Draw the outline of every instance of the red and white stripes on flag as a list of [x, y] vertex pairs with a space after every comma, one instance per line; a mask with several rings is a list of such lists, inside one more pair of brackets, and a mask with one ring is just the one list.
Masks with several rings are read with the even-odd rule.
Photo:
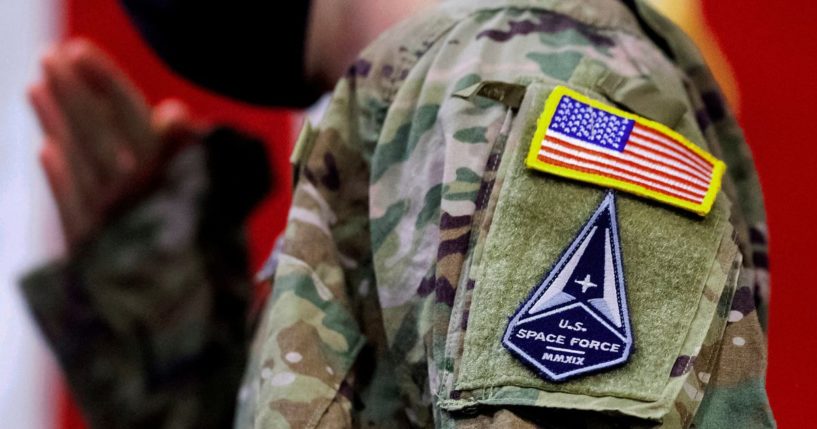
[[626, 191], [674, 205], [704, 215], [709, 211], [716, 195], [725, 166], [719, 161], [667, 127], [587, 98], [564, 87], [557, 87], [547, 102], [529, 153], [527, 164], [530, 168]]

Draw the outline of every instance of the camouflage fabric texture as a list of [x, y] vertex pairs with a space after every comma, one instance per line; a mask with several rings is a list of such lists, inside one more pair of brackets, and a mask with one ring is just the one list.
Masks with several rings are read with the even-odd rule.
[[[764, 209], [757, 175], [742, 134], [696, 49], [676, 27], [642, 3], [613, 0], [474, 0], [446, 2], [395, 27], [364, 51], [337, 86], [322, 122], [303, 131], [292, 157], [297, 177], [288, 224], [280, 248], [260, 278], [273, 288], [258, 319], [237, 401], [235, 428], [429, 427], [668, 428], [775, 427], [764, 389], [768, 284]], [[711, 215], [704, 219], [620, 193], [619, 197], [625, 272], [628, 279], [637, 353], [627, 366], [564, 383], [547, 383], [508, 356], [496, 336], [533, 283], [493, 283], [494, 266], [539, 278], [584, 221], [606, 190], [525, 170], [520, 163], [547, 94], [560, 84], [668, 125], [728, 164], [727, 179]], [[124, 351], [112, 352], [112, 342], [88, 341], [83, 359], [106, 362], [122, 385], [65, 364], [76, 390], [117, 391], [144, 377], [137, 366], [124, 371]], [[201, 427], [172, 417], [186, 406], [166, 397], [143, 395], [138, 399], [163, 405], [155, 427]], [[45, 298], [31, 300], [46, 332], [69, 316], [59, 304]], [[65, 327], [48, 334], [58, 355], [71, 357], [79, 333]], [[192, 338], [213, 338], [208, 314], [198, 314], [198, 325], [185, 332]], [[542, 251], [542, 260], [533, 267], [516, 236]], [[102, 255], [77, 263], [78, 270], [90, 272], [109, 263]], [[689, 249], [689, 258], [658, 264], [673, 247]], [[151, 287], [169, 291], [183, 290], [165, 274]], [[85, 411], [93, 417], [99, 396], [84, 396]], [[111, 294], [106, 285], [89, 285], [83, 294]], [[29, 292], [63, 274], [54, 273], [28, 285]], [[116, 321], [117, 314], [93, 315], [103, 321]], [[204, 411], [220, 422], [219, 406]], [[211, 275], [200, 274], [203, 285], [212, 283]], [[662, 307], [671, 318], [657, 319]], [[150, 317], [176, 317], [174, 311]], [[235, 386], [225, 379], [223, 393]], [[175, 353], [186, 353], [181, 341]], [[163, 331], [147, 331], [147, 339]], [[204, 405], [210, 398], [190, 400]], [[204, 387], [215, 380], [197, 380]]]

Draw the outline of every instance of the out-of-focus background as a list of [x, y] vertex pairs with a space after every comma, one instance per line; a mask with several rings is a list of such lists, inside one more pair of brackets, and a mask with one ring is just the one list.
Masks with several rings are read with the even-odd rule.
[[[54, 208], [35, 157], [40, 138], [32, 113], [25, 100], [25, 86], [36, 78], [38, 57], [49, 43], [73, 35], [85, 35], [108, 50], [153, 102], [171, 96], [187, 101], [197, 114], [216, 121], [234, 124], [266, 139], [277, 185], [275, 193], [255, 212], [250, 225], [253, 264], [258, 267], [283, 225], [289, 200], [289, 173], [287, 161], [294, 130], [301, 121], [298, 113], [248, 107], [204, 93], [170, 74], [142, 43], [114, 0], [1, 0], [0, 5], [0, 423], [4, 427], [19, 429], [73, 429], [85, 427], [63, 386], [54, 363], [27, 314], [17, 289], [17, 280], [25, 270], [61, 253], [61, 239]], [[737, 0], [652, 0], [666, 14], [680, 23], [702, 48], [739, 117], [755, 155], [766, 196], [771, 242], [772, 299], [770, 325], [768, 388], [775, 415], [781, 428], [813, 427], [815, 415], [811, 404], [817, 403], [817, 366], [813, 362], [817, 349], [817, 289], [811, 269], [817, 266], [817, 227], [810, 222], [817, 206], [813, 200], [817, 194], [817, 108], [817, 38], [813, 22], [817, 17], [817, 3], [807, 0], [772, 2]]]

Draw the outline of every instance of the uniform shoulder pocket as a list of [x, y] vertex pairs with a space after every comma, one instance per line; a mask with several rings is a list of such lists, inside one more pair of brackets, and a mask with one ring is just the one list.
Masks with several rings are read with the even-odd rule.
[[[515, 119], [498, 174], [484, 236], [470, 268], [470, 275], [475, 281], [471, 299], [466, 302], [464, 331], [449, 337], [449, 341], [459, 341], [458, 351], [449, 391], [443, 392], [442, 406], [449, 411], [461, 411], [483, 406], [533, 406], [548, 410], [579, 410], [601, 416], [612, 415], [662, 422], [671, 427], [686, 427], [702, 397], [707, 379], [697, 375], [709, 371], [714, 362], [740, 267], [740, 256], [732, 238], [729, 201], [719, 192], [709, 213], [703, 217], [623, 191], [611, 195], [603, 183], [594, 185], [525, 167], [531, 142], [541, 126], [542, 109], [557, 85], [535, 83], [530, 85]], [[528, 311], [526, 321], [539, 320], [566, 308], [580, 309], [553, 319], [552, 325], [541, 323], [521, 334], [532, 345], [523, 351], [542, 351], [526, 361], [509, 346], [508, 335], [520, 335], [508, 325], [519, 321], [519, 312]], [[561, 289], [543, 299], [544, 286], [559, 284]], [[619, 352], [630, 346], [623, 359], [607, 359], [605, 353]], [[599, 94], [580, 91], [601, 103], [615, 104]], [[583, 366], [594, 360], [608, 362], [583, 372]], [[586, 332], [591, 322], [601, 326], [593, 336]]]

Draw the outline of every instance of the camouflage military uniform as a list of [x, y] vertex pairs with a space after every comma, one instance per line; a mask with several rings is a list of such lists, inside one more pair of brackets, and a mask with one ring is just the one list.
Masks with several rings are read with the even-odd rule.
[[[740, 131], [695, 48], [674, 26], [639, 2], [637, 14], [617, 0], [478, 0], [448, 2], [391, 30], [365, 51], [339, 84], [320, 127], [304, 129], [293, 155], [297, 178], [282, 247], [260, 276], [273, 286], [257, 324], [242, 387], [238, 390], [237, 427], [708, 427], [774, 427], [764, 388], [767, 276], [764, 211], [754, 167]], [[636, 351], [628, 365], [559, 384], [544, 381], [509, 356], [498, 340], [510, 316], [605, 194], [603, 189], [525, 170], [522, 161], [546, 95], [557, 85], [565, 85], [603, 101], [666, 124], [727, 163], [727, 179], [711, 213], [702, 219], [622, 193], [618, 199]], [[145, 332], [141, 341], [127, 342], [141, 360], [127, 363], [124, 350], [106, 357], [113, 344], [88, 339], [83, 354], [97, 370], [72, 379], [91, 417], [108, 410], [107, 422], [134, 407], [167, 427], [206, 425], [220, 416], [213, 380], [179, 379], [184, 394], [171, 399], [175, 384], [161, 377], [186, 368], [185, 354], [202, 358], [215, 347], [239, 344], [204, 311], [148, 307], [138, 287], [110, 292], [105, 285], [88, 285], [82, 293], [100, 297], [86, 316], [121, 335]], [[63, 362], [77, 355], [77, 332], [60, 327], [60, 317], [72, 317], [54, 297], [42, 298], [49, 276], [41, 276], [27, 287], [40, 297], [33, 305]], [[195, 265], [183, 279], [166, 272], [152, 288], [205, 309], [217, 307], [212, 294], [189, 288], [189, 281], [217, 284], [205, 275], [193, 275], [203, 262], [199, 255], [170, 255]], [[122, 314], [106, 314], [113, 292], [134, 294], [129, 319], [153, 329], [118, 326]], [[154, 391], [143, 371], [171, 361], [179, 364], [162, 366]], [[105, 260], [101, 255], [81, 263], [86, 271]], [[174, 322], [169, 334], [155, 321], [162, 316]], [[102, 392], [116, 393], [96, 411]], [[80, 371], [76, 362], [67, 363], [68, 373]], [[209, 364], [215, 376], [230, 372]]]

